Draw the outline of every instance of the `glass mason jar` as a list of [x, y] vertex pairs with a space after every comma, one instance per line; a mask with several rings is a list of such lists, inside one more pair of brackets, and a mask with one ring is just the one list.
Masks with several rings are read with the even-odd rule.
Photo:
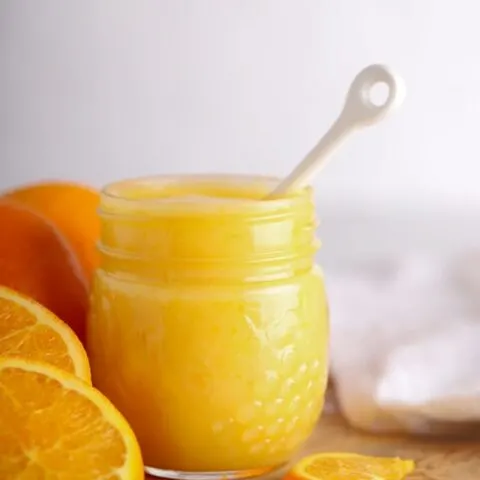
[[312, 432], [323, 405], [327, 379], [328, 319], [322, 271], [313, 263], [318, 244], [315, 239], [316, 223], [311, 189], [306, 188], [275, 200], [261, 199], [278, 183], [276, 179], [259, 177], [200, 176], [154, 177], [111, 184], [102, 191], [100, 213], [102, 227], [100, 244], [101, 264], [95, 276], [91, 313], [88, 325], [88, 347], [95, 385], [110, 398], [131, 424], [141, 446], [147, 472], [157, 476], [176, 478], [224, 478], [234, 474], [236, 478], [259, 475], [286, 464]]

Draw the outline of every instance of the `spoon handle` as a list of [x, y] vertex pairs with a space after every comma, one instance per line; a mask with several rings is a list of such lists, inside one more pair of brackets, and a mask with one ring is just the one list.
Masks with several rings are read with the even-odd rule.
[[[318, 172], [324, 168], [330, 158], [330, 154], [342, 144], [350, 134], [359, 128], [372, 125], [382, 120], [391, 111], [402, 103], [405, 95], [405, 90], [403, 80], [392, 72], [384, 65], [370, 65], [360, 72], [355, 78], [351, 85], [342, 111], [331, 127], [304, 159], [266, 198], [272, 198], [280, 196], [292, 189], [299, 188], [307, 185]], [[388, 94], [383, 104], [379, 105], [374, 104], [371, 99], [371, 89], [375, 84], [387, 84]]]

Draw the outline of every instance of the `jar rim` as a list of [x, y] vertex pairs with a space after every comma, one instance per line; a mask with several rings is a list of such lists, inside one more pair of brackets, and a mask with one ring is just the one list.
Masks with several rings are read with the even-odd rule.
[[[144, 176], [116, 181], [105, 185], [101, 191], [102, 204], [115, 204], [115, 206], [134, 207], [142, 206], [142, 209], [158, 211], [176, 211], [185, 209], [203, 211], [210, 210], [223, 212], [228, 211], [247, 211], [266, 212], [282, 209], [290, 209], [306, 201], [310, 201], [313, 189], [310, 185], [296, 189], [286, 195], [279, 198], [265, 199], [264, 197], [277, 186], [282, 179], [274, 176], [218, 173], [220, 174], [196, 173], [194, 174], [176, 174]], [[221, 196], [210, 202], [199, 202], [199, 196], [159, 196], [162, 190], [172, 186], [187, 187], [190, 185], [198, 187], [209, 185], [235, 189], [245, 194], [239, 197], [240, 201], [232, 201], [233, 197]], [[145, 195], [129, 194], [135, 188], [151, 189], [151, 196]], [[152, 194], [156, 191], [157, 195]]]

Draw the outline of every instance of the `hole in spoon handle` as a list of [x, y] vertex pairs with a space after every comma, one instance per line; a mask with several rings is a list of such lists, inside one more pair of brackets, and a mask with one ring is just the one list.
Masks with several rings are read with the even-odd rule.
[[[403, 79], [394, 73], [388, 67], [378, 64], [371, 65], [362, 70], [355, 78], [350, 87], [341, 117], [343, 125], [349, 124], [352, 126], [364, 126], [371, 125], [378, 122], [403, 102], [405, 95], [405, 88]], [[387, 85], [387, 96], [381, 104], [374, 103], [372, 99], [373, 88], [379, 84]]]
[[[303, 160], [265, 199], [274, 198], [284, 194], [293, 187], [301, 187], [307, 185], [311, 180], [327, 163], [331, 154], [343, 143], [350, 133], [361, 127], [372, 125], [380, 121], [391, 111], [403, 102], [405, 95], [405, 88], [402, 78], [396, 75], [386, 66], [375, 64], [365, 68], [357, 75], [350, 86], [342, 112], [332, 126]], [[387, 95], [383, 102], [375, 103], [372, 99], [372, 88], [378, 84], [384, 84], [387, 88]]]

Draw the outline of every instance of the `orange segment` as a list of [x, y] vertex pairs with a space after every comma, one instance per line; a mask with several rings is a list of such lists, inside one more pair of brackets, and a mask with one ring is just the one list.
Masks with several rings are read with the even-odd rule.
[[7, 357], [18, 357], [47, 363], [74, 374], [88, 383], [91, 383], [90, 370], [87, 355], [81, 343], [67, 324], [62, 321], [51, 312], [33, 300], [5, 287], [0, 287], [0, 356]]
[[377, 457], [372, 457], [349, 453], [321, 453], [307, 457], [302, 460], [289, 472], [285, 478], [287, 480], [402, 480], [410, 473], [414, 471], [414, 462], [410, 460], [403, 460], [399, 458]]
[[24, 480], [36, 478], [46, 478], [54, 480], [88, 480], [92, 479], [115, 480], [144, 480], [143, 465], [139, 446], [133, 432], [124, 418], [100, 392], [74, 376], [50, 365], [17, 359], [0, 358], [0, 479], [5, 480]]

